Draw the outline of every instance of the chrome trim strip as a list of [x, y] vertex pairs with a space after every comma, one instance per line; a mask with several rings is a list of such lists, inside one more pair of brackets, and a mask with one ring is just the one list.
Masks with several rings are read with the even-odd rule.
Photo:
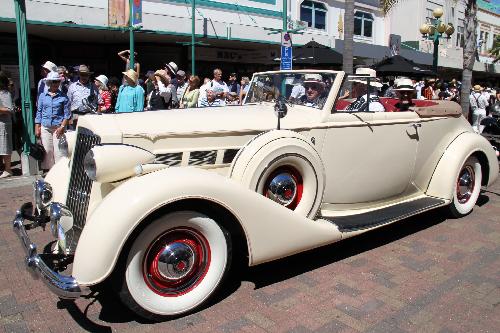
[[28, 271], [34, 279], [42, 278], [42, 280], [49, 289], [60, 298], [67, 299], [74, 299], [78, 298], [86, 287], [80, 286], [74, 277], [60, 274], [49, 267], [38, 254], [36, 245], [29, 240], [24, 223], [24, 217], [21, 210], [17, 210], [16, 215], [13, 221], [13, 229], [19, 238], [21, 242], [26, 255], [25, 260], [25, 264]]

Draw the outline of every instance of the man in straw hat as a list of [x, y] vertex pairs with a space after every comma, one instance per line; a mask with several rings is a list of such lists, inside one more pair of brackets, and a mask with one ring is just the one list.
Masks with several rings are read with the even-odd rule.
[[323, 106], [326, 100], [325, 91], [325, 83], [321, 74], [305, 74], [303, 84], [305, 90], [305, 94], [299, 98], [299, 103], [306, 106], [322, 109]]
[[394, 90], [398, 96], [399, 100], [395, 105], [400, 111], [409, 111], [410, 107], [416, 105], [411, 101], [415, 94], [415, 88], [413, 87], [413, 83], [411, 79], [407, 78], [400, 78], [397, 82]]
[[[376, 71], [370, 68], [358, 68], [355, 75], [348, 77], [353, 84], [352, 88], [354, 96], [358, 98], [347, 107], [346, 111], [353, 112], [384, 112], [385, 108], [380, 102], [378, 95], [374, 91], [381, 88], [382, 86], [376, 76]], [[369, 103], [367, 101], [368, 90], [370, 90], [369, 97]], [[368, 104], [370, 109], [368, 111]], [[368, 80], [369, 82], [369, 88], [368, 85]]]
[[94, 73], [90, 71], [87, 65], [82, 64], [78, 68], [78, 72], [79, 80], [71, 84], [68, 89], [67, 93], [70, 105], [70, 109], [73, 114], [73, 127], [76, 127], [77, 117], [78, 119], [78, 113], [84, 113], [89, 112], [88, 108], [84, 100], [89, 103], [96, 106], [100, 103], [102, 103], [102, 100], [99, 94], [98, 88], [90, 80], [90, 76]]
[[144, 90], [138, 83], [138, 74], [132, 69], [130, 69], [125, 72], [123, 71], [125, 84], [121, 85], [119, 89], [118, 96], [115, 109], [117, 113], [122, 112], [130, 112], [143, 111], [144, 107]]
[[474, 85], [473, 90], [470, 96], [470, 104], [472, 111], [472, 127], [476, 133], [481, 133], [485, 126], [480, 125], [482, 118], [486, 117], [486, 108], [489, 104], [487, 98], [481, 93], [483, 88], [479, 85]]

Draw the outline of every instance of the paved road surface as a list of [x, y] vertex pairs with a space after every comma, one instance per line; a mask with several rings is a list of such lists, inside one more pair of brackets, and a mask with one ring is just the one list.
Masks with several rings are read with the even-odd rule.
[[[10, 186], [0, 186], [0, 332], [77, 332], [86, 331], [109, 332], [449, 332], [500, 332], [500, 180], [481, 197], [480, 203], [469, 216], [458, 220], [447, 219], [439, 212], [430, 212], [333, 245], [253, 268], [234, 276], [219, 297], [203, 310], [183, 318], [155, 324], [142, 321], [127, 310], [109, 292], [101, 291], [72, 303], [60, 301], [45, 288], [40, 281], [33, 281], [23, 267], [21, 247], [11, 229], [11, 220], [15, 211], [22, 203], [31, 199], [31, 187], [25, 185], [30, 179], [11, 180]], [[51, 238], [48, 231], [37, 230], [30, 233], [37, 244], [41, 244]]]

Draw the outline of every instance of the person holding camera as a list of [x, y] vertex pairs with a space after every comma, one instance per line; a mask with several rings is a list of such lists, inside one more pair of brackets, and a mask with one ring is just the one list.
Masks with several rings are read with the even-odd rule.
[[35, 121], [35, 134], [37, 138], [40, 138], [45, 151], [44, 158], [41, 165], [42, 170], [47, 171], [63, 156], [59, 150], [59, 141], [65, 132], [71, 118], [71, 114], [69, 110], [69, 101], [67, 95], [63, 93], [60, 89], [61, 78], [57, 72], [50, 72], [45, 79], [45, 83], [48, 87], [48, 91], [41, 94], [38, 99]]
[[79, 80], [71, 84], [68, 89], [67, 96], [70, 109], [73, 114], [73, 118], [72, 125], [75, 130], [78, 114], [82, 114], [97, 111], [98, 105], [103, 102], [98, 89], [90, 80], [91, 73], [87, 65], [80, 65], [78, 71]]

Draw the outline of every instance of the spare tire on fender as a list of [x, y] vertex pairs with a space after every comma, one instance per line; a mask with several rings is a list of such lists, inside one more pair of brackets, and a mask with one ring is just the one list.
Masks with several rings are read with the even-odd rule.
[[239, 182], [244, 186], [273, 200], [305, 217], [314, 218], [318, 211], [322, 201], [325, 184], [325, 175], [323, 163], [317, 151], [307, 138], [298, 133], [287, 130], [274, 130], [259, 135], [253, 139], [245, 146], [240, 151], [232, 163], [230, 174], [231, 178]]

